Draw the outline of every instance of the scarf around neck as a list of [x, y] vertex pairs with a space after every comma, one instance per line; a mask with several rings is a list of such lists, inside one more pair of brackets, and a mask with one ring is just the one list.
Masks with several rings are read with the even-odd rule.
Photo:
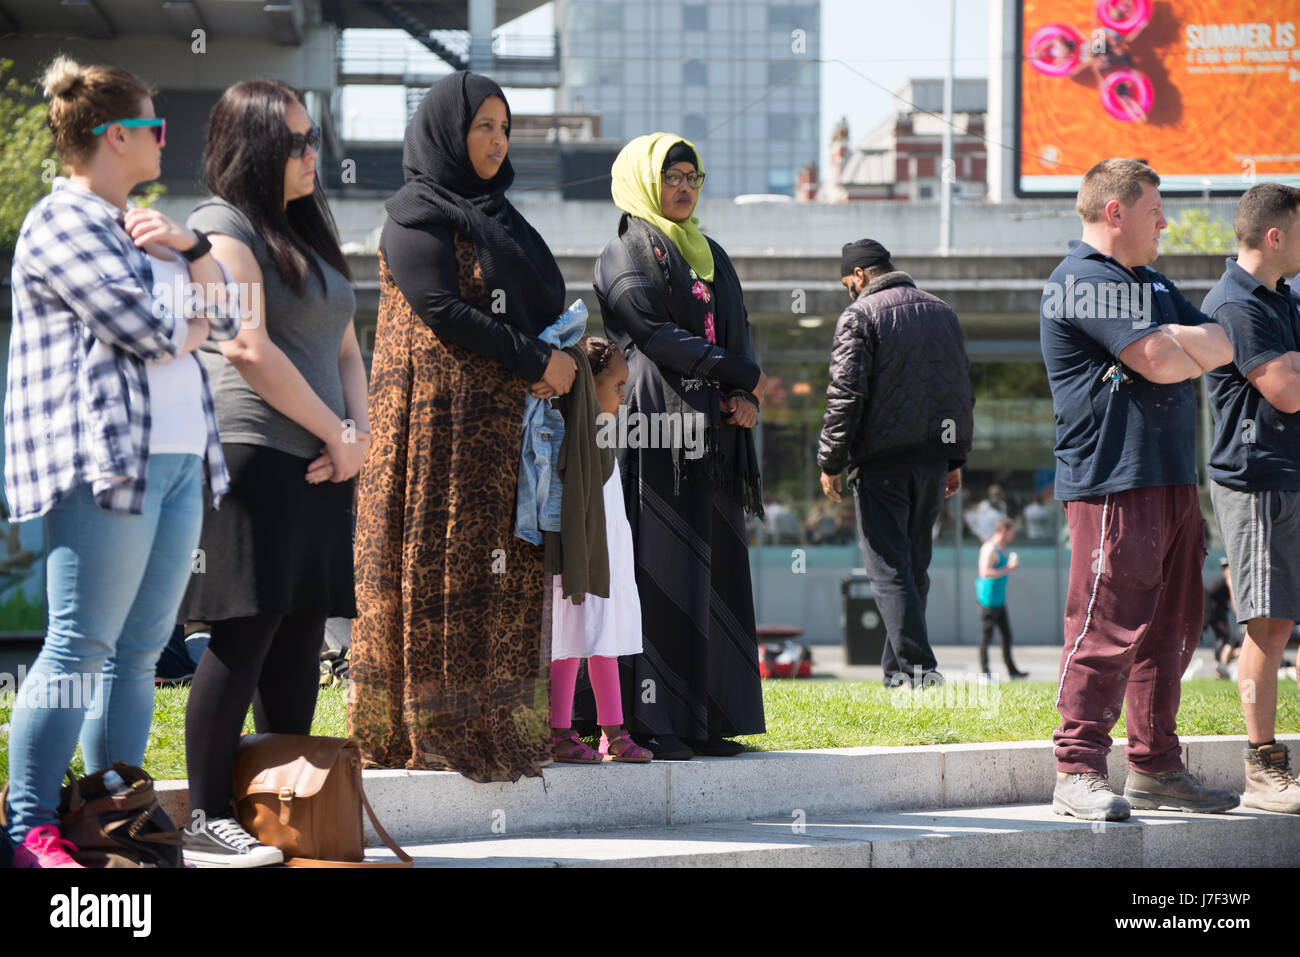
[[428, 90], [406, 129], [403, 152], [404, 185], [384, 206], [394, 221], [408, 228], [448, 227], [463, 233], [473, 242], [488, 290], [504, 291], [504, 318], [514, 326], [535, 335], [548, 326], [564, 310], [565, 282], [545, 241], [504, 196], [515, 174], [508, 155], [493, 178], [484, 181], [474, 170], [465, 141], [474, 116], [484, 100], [493, 95], [506, 100], [499, 86], [489, 78], [461, 70], [440, 80]]
[[[736, 355], [747, 354], [747, 323], [739, 280], [726, 255], [716, 257], [717, 268], [711, 291], [695, 280], [691, 267], [673, 243], [653, 224], [625, 213], [619, 225], [619, 237], [634, 263], [662, 296], [673, 322], [694, 336], [707, 339], [707, 317], [712, 314], [716, 345]], [[679, 493], [681, 476], [702, 469], [715, 488], [739, 502], [748, 514], [763, 518], [761, 479], [752, 430], [722, 421], [718, 384], [704, 379], [688, 378], [662, 366], [654, 366], [664, 383], [665, 411], [671, 414], [701, 413], [705, 416], [704, 455], [694, 462], [686, 458], [681, 447], [673, 446], [674, 495]]]
[[[657, 132], [635, 138], [620, 151], [613, 165], [611, 190], [613, 201], [621, 210], [653, 225], [670, 240], [680, 254], [706, 283], [714, 280], [714, 261], [709, 242], [699, 229], [699, 220], [693, 215], [680, 224], [662, 216], [661, 191], [661, 172], [668, 153], [678, 143], [685, 143], [699, 158], [699, 152], [691, 142], [674, 134]], [[697, 166], [697, 171], [703, 172], [703, 166]]]

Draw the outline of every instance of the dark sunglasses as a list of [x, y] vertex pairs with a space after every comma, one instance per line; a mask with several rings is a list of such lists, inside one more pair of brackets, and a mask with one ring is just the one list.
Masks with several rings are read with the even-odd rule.
[[101, 124], [91, 130], [92, 135], [98, 135], [106, 131], [108, 127], [115, 124], [130, 128], [136, 128], [145, 127], [150, 128], [157, 144], [161, 146], [165, 143], [166, 120], [162, 118], [134, 118], [116, 120]]
[[296, 133], [291, 134], [289, 155], [293, 158], [301, 158], [309, 147], [318, 153], [321, 141], [321, 128], [313, 125], [306, 134]]

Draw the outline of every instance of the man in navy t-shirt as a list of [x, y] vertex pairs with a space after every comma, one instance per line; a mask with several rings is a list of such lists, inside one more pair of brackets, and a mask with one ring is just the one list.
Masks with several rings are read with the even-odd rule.
[[1300, 267], [1300, 190], [1276, 183], [1262, 183], [1245, 192], [1233, 216], [1239, 256], [1227, 260], [1225, 272], [1204, 300], [1203, 310], [1221, 324], [1233, 347], [1233, 362], [1209, 374], [1215, 439], [1209, 465], [1214, 510], [1228, 553], [1238, 620], [1247, 626], [1237, 667], [1247, 733], [1243, 806], [1300, 815], [1300, 784], [1291, 773], [1287, 748], [1274, 740], [1278, 670], [1295, 621], [1300, 620], [1300, 302], [1282, 276]]
[[[1184, 769], [1175, 728], [1182, 675], [1200, 638], [1203, 609], [1201, 574], [1205, 548], [1195, 469], [1196, 400], [1192, 383], [1202, 372], [1231, 361], [1231, 349], [1222, 329], [1194, 308], [1165, 276], [1146, 266], [1158, 256], [1159, 232], [1165, 228], [1156, 172], [1137, 160], [1110, 159], [1086, 172], [1076, 201], [1084, 233], [1050, 277], [1040, 307], [1041, 343], [1053, 396], [1057, 438], [1056, 498], [1064, 501], [1072, 552], [1065, 616], [1065, 640], [1056, 704], [1063, 720], [1054, 735], [1057, 772], [1053, 810], [1089, 820], [1123, 820], [1132, 808], [1222, 811], [1237, 805], [1236, 793], [1202, 786]], [[1129, 771], [1123, 798], [1112, 793], [1106, 777], [1111, 731], [1126, 701]]]

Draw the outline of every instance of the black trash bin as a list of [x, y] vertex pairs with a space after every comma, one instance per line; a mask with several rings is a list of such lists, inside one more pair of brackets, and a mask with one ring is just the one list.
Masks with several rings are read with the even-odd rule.
[[872, 593], [870, 583], [864, 570], [856, 569], [842, 581], [843, 608], [842, 613], [843, 641], [846, 663], [850, 665], [880, 665], [885, 644], [885, 628]]

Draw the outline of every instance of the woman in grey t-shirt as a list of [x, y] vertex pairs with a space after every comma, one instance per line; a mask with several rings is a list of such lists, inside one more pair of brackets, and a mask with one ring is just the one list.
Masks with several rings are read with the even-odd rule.
[[213, 384], [222, 444], [232, 476], [232, 488], [219, 510], [206, 513], [199, 557], [181, 613], [188, 619], [211, 623], [211, 641], [196, 670], [185, 723], [192, 820], [184, 839], [186, 860], [201, 866], [256, 866], [280, 861], [280, 851], [257, 844], [232, 818], [231, 774], [243, 718], [252, 702], [257, 732], [309, 734], [315, 709], [319, 654], [327, 617], [354, 617], [351, 529], [352, 484], [369, 442], [366, 375], [353, 323], [355, 298], [327, 205], [319, 193], [314, 163], [320, 135], [296, 92], [280, 82], [258, 80], [231, 86], [213, 109], [203, 161], [203, 180], [214, 196], [194, 209], [187, 224], [206, 233], [239, 285], [245, 320], [237, 338], [200, 355]]

